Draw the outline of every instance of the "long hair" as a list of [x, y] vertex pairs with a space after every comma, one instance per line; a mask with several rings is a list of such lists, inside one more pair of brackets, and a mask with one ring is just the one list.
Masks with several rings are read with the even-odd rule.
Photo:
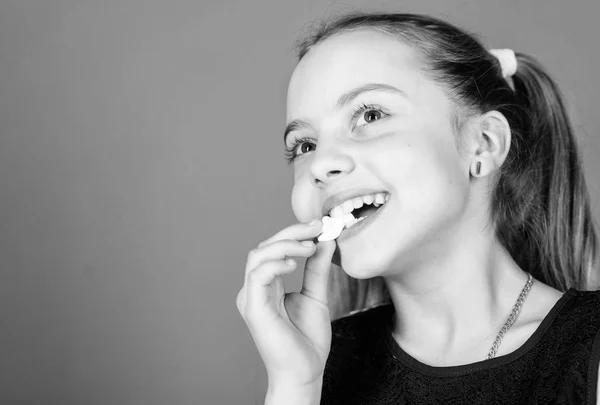
[[[496, 239], [505, 247], [517, 264], [542, 282], [562, 291], [572, 287], [580, 290], [595, 289], [598, 249], [595, 224], [590, 210], [588, 193], [578, 152], [577, 140], [561, 94], [557, 85], [536, 60], [522, 53], [516, 53], [518, 67], [510, 85], [502, 75], [499, 63], [473, 36], [448, 23], [431, 17], [411, 14], [381, 14], [359, 13], [345, 16], [330, 22], [324, 22], [297, 43], [298, 62], [317, 44], [336, 34], [363, 29], [374, 30], [402, 41], [415, 49], [422, 60], [426, 75], [441, 85], [456, 106], [455, 131], [457, 150], [461, 150], [460, 130], [463, 118], [495, 110], [503, 114], [510, 125], [512, 137], [508, 155], [495, 178], [489, 219], [494, 226]], [[389, 302], [389, 295], [381, 277], [359, 281], [334, 268], [330, 286], [332, 318], [376, 304]]]

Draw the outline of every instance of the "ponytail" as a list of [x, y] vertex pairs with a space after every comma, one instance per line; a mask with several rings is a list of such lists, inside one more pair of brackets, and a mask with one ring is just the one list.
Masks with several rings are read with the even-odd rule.
[[[503, 168], [493, 203], [493, 210], [498, 222], [497, 234], [502, 243], [521, 267], [530, 271], [539, 280], [562, 291], [572, 287], [582, 290], [598, 288], [598, 247], [594, 220], [590, 210], [588, 193], [578, 152], [577, 140], [559, 88], [535, 59], [517, 52], [517, 72], [512, 78], [520, 113], [525, 115], [521, 135], [524, 139], [518, 139], [515, 149], [516, 157]], [[513, 199], [512, 210], [504, 205]]]

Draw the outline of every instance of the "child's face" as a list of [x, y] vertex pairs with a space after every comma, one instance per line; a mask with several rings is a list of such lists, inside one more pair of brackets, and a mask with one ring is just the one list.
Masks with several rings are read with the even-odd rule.
[[[434, 260], [457, 242], [467, 223], [465, 214], [469, 195], [469, 163], [456, 151], [451, 116], [452, 103], [439, 85], [425, 76], [413, 49], [387, 36], [372, 31], [361, 31], [335, 36], [314, 47], [297, 66], [290, 81], [287, 104], [287, 124], [299, 119], [307, 124], [287, 134], [286, 146], [291, 147], [296, 139], [309, 138], [297, 150], [299, 155], [294, 162], [294, 185], [292, 193], [292, 208], [298, 220], [304, 222], [323, 216], [322, 206], [326, 198], [336, 194], [365, 189], [389, 193], [390, 199], [378, 212], [355, 233], [345, 230], [337, 241], [342, 266], [347, 273], [356, 278], [370, 278], [413, 265], [422, 259]], [[358, 87], [374, 83], [394, 87], [400, 91], [369, 91], [360, 94], [338, 110], [335, 105], [340, 97]], [[352, 113], [364, 104], [370, 107], [352, 119]]]

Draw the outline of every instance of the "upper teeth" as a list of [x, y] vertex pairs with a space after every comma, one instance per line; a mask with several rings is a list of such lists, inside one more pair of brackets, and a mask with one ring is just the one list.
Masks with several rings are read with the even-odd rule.
[[333, 218], [340, 218], [356, 209], [360, 208], [365, 204], [373, 204], [376, 208], [386, 203], [389, 199], [389, 194], [385, 193], [376, 193], [374, 194], [366, 195], [352, 198], [336, 206], [329, 212], [329, 216]]

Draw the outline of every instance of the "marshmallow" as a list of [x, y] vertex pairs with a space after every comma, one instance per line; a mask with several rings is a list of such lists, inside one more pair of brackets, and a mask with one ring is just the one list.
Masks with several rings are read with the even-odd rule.
[[323, 232], [317, 237], [318, 241], [328, 241], [336, 239], [341, 233], [345, 226], [344, 218], [332, 218], [328, 216], [324, 216], [322, 219], [323, 227]]

